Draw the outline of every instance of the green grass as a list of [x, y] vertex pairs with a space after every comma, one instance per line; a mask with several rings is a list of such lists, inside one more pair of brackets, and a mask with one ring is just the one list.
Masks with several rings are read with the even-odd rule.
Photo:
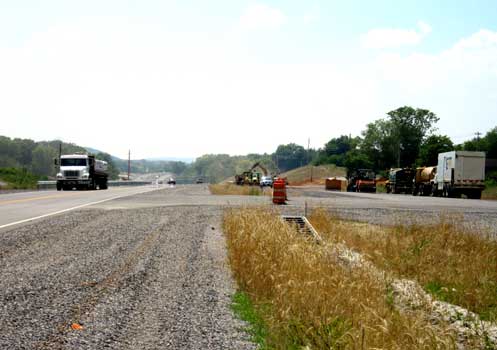
[[37, 176], [29, 172], [25, 169], [13, 168], [0, 168], [0, 180], [7, 183], [9, 189], [27, 189], [36, 188], [37, 184], [38, 178]]
[[254, 343], [259, 344], [259, 349], [269, 349], [266, 345], [266, 340], [268, 333], [267, 327], [258, 311], [254, 307], [247, 293], [240, 291], [238, 291], [233, 295], [231, 307], [237, 317], [248, 323], [248, 325], [245, 330], [251, 337], [251, 339]]
[[497, 200], [497, 183], [496, 183], [493, 181], [487, 181], [486, 185], [486, 189], [482, 192], [482, 199], [490, 199]]

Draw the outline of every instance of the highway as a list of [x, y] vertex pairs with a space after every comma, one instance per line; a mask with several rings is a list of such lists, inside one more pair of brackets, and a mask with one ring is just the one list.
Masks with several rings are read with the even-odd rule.
[[127, 350], [150, 349], [232, 349], [251, 350], [257, 348], [242, 330], [244, 326], [233, 314], [230, 307], [235, 285], [228, 267], [223, 225], [223, 216], [226, 208], [257, 206], [283, 214], [299, 215], [318, 207], [330, 210], [342, 218], [383, 225], [414, 222], [422, 224], [439, 221], [445, 214], [470, 228], [472, 233], [497, 233], [497, 201], [415, 197], [404, 195], [329, 192], [318, 186], [288, 189], [288, 205], [272, 206], [270, 196], [210, 195], [207, 184], [197, 185], [123, 187], [100, 191], [47, 191], [0, 194], [0, 306], [0, 349], [112, 349]]
[[44, 191], [22, 192], [0, 194], [0, 229], [3, 228], [60, 213], [107, 201], [140, 193], [158, 190], [157, 186], [151, 186], [127, 187], [111, 187], [107, 190], [87, 191], [62, 191], [50, 190]]

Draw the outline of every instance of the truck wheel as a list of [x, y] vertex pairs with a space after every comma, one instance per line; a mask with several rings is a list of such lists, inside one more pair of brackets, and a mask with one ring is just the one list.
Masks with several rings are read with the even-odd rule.
[[428, 196], [432, 193], [430, 193], [431, 191], [431, 187], [426, 186], [425, 188], [423, 185], [423, 189], [421, 193], [424, 196]]
[[57, 191], [61, 191], [62, 189], [62, 185], [59, 183], [57, 183], [56, 186]]
[[102, 181], [99, 185], [99, 188], [102, 190], [106, 190], [108, 187], [107, 180]]
[[439, 192], [437, 188], [437, 185], [435, 184], [433, 184], [431, 190], [431, 196], [433, 197], [437, 197], [439, 196]]
[[475, 190], [471, 191], [468, 191], [466, 194], [469, 199], [481, 199], [481, 194], [483, 193], [479, 190]]

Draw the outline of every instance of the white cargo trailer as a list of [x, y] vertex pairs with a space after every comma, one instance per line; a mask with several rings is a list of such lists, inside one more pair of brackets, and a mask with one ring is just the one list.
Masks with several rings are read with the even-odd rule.
[[434, 190], [433, 188], [434, 195], [440, 195], [448, 197], [459, 197], [463, 194], [469, 198], [480, 199], [485, 186], [484, 182], [485, 178], [485, 152], [459, 151], [450, 151], [452, 152], [439, 153], [438, 158], [437, 173], [435, 177]]

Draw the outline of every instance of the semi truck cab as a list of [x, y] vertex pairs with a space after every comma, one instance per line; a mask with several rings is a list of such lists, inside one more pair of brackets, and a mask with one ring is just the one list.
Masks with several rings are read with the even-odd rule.
[[74, 154], [69, 155], [62, 155], [59, 159], [55, 159], [55, 165], [59, 165], [59, 170], [56, 176], [57, 180], [57, 190], [84, 189], [107, 189], [108, 183], [107, 162], [95, 159], [95, 157], [90, 155]]

